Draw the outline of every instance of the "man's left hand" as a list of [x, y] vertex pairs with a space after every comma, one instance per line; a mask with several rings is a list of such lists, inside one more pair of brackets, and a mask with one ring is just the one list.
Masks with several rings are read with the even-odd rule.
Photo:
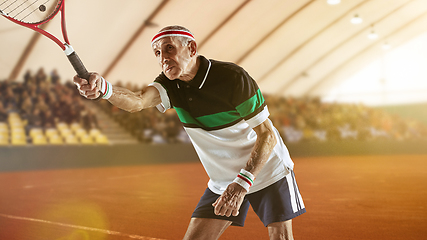
[[245, 196], [247, 192], [245, 189], [238, 184], [233, 182], [227, 186], [227, 188], [223, 193], [212, 205], [213, 207], [214, 205], [214, 213], [217, 215], [230, 217], [232, 214], [232, 216], [236, 216], [239, 214], [239, 210]]

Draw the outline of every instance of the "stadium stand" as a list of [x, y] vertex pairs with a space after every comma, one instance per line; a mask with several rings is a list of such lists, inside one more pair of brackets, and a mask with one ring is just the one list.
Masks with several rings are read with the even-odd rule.
[[406, 140], [427, 139], [427, 128], [425, 124], [415, 119], [405, 119], [396, 114], [390, 114], [383, 110], [366, 106], [361, 104], [326, 103], [322, 102], [317, 98], [303, 98], [299, 99], [291, 98], [280, 98], [267, 95], [266, 100], [270, 110], [273, 121], [278, 129], [288, 142], [337, 140], [341, 141], [354, 140], [364, 141], [381, 140]]
[[[60, 84], [60, 78], [54, 71], [47, 76], [41, 69], [34, 75], [27, 73], [22, 82], [0, 81], [0, 172], [42, 169], [59, 169], [158, 163], [173, 163], [194, 161], [198, 158], [174, 110], [168, 110], [164, 115], [153, 108], [130, 114], [111, 105], [108, 101], [89, 101], [80, 96], [71, 82]], [[395, 154], [426, 154], [427, 132], [425, 122], [401, 117], [383, 110], [356, 104], [325, 103], [316, 98], [282, 98], [264, 95], [269, 108], [272, 120], [284, 139], [292, 157]], [[137, 91], [142, 88], [127, 84], [127, 88]]]
[[5, 146], [20, 146], [29, 144], [38, 145], [73, 145], [80, 144], [89, 145], [110, 143], [108, 137], [104, 135], [100, 128], [97, 117], [91, 110], [86, 107], [86, 100], [77, 94], [72, 83], [60, 84], [60, 78], [55, 70], [49, 75], [45, 74], [42, 68], [33, 76], [29, 71], [24, 75], [24, 82], [0, 81], [0, 145]]
[[[61, 85], [59, 76], [55, 70], [48, 75], [41, 69], [33, 76], [29, 71], [25, 74], [23, 82], [0, 81], [0, 145], [69, 145], [122, 144], [149, 143], [153, 144], [176, 143], [190, 143], [189, 139], [173, 109], [162, 114], [154, 108], [148, 109], [135, 113], [128, 113], [112, 105], [107, 101], [94, 102], [85, 99], [79, 95], [71, 81]], [[408, 140], [427, 139], [427, 126], [421, 121], [400, 117], [396, 114], [389, 113], [381, 109], [371, 108], [360, 104], [324, 103], [318, 98], [287, 98], [265, 95], [272, 120], [282, 136], [287, 143], [310, 142], [345, 141], [400, 140]], [[118, 84], [134, 91], [140, 90], [139, 86], [133, 86], [129, 83], [124, 86], [120, 81]]]
[[[271, 119], [282, 136], [287, 143], [338, 141], [362, 141], [385, 140], [406, 140], [427, 139], [427, 126], [420, 121], [413, 119], [405, 119], [395, 114], [391, 114], [381, 109], [372, 108], [359, 104], [325, 103], [318, 98], [287, 98], [264, 95], [271, 115]], [[189, 141], [173, 109], [169, 110], [163, 115], [154, 108], [135, 113], [129, 113], [111, 105], [107, 100], [98, 104], [107, 114], [113, 118], [141, 142], [148, 143], [180, 143]], [[138, 92], [138, 87], [127, 84], [125, 87]]]

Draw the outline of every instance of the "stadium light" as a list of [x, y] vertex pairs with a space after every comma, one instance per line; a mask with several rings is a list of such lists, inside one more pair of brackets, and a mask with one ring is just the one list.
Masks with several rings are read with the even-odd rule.
[[378, 38], [378, 35], [374, 29], [374, 27], [372, 24], [371, 29], [371, 30], [367, 37], [368, 37], [368, 39], [374, 40]]
[[340, 0], [327, 0], [327, 3], [330, 5], [336, 5], [340, 3], [342, 1]]
[[352, 18], [351, 18], [350, 22], [353, 24], [359, 24], [363, 22], [363, 20], [358, 14], [354, 14], [356, 15]]
[[383, 50], [388, 50], [392, 47], [391, 46], [388, 42], [384, 42], [384, 44], [382, 46]]

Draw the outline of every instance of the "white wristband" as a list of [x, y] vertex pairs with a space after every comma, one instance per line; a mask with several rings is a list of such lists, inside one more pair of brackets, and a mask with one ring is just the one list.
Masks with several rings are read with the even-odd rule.
[[109, 99], [113, 93], [112, 84], [107, 81], [103, 78], [101, 76], [101, 90], [102, 98], [105, 99]]
[[244, 177], [250, 178], [250, 180], [252, 183], [252, 185], [255, 179], [254, 175], [250, 172], [245, 170], [246, 169], [241, 169], [240, 172], [240, 174], [246, 176]]
[[255, 179], [255, 178], [252, 173], [249, 172], [243, 169], [242, 168], [240, 172], [238, 175], [234, 180], [233, 182], [237, 183], [238, 184], [244, 188], [245, 188], [246, 191], [249, 192], [249, 188], [252, 186]]
[[236, 177], [233, 181], [233, 182], [238, 184], [244, 188], [248, 193], [249, 191], [249, 189], [251, 186], [249, 183], [242, 179], [238, 177]]

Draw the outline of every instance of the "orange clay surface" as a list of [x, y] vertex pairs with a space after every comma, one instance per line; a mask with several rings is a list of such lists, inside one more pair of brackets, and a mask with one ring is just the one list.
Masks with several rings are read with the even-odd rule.
[[[103, 168], [56, 170], [0, 173], [0, 240], [88, 240], [139, 239], [182, 239], [185, 232], [193, 210], [204, 190], [208, 179], [200, 163], [182, 163], [178, 164], [134, 166]], [[410, 155], [406, 156], [360, 156], [295, 158], [295, 174], [308, 212], [296, 218], [293, 222], [295, 239], [326, 239], [330, 240], [357, 239], [407, 239], [427, 239], [427, 155]], [[268, 239], [267, 231], [250, 208], [245, 227], [229, 227], [220, 239]]]

